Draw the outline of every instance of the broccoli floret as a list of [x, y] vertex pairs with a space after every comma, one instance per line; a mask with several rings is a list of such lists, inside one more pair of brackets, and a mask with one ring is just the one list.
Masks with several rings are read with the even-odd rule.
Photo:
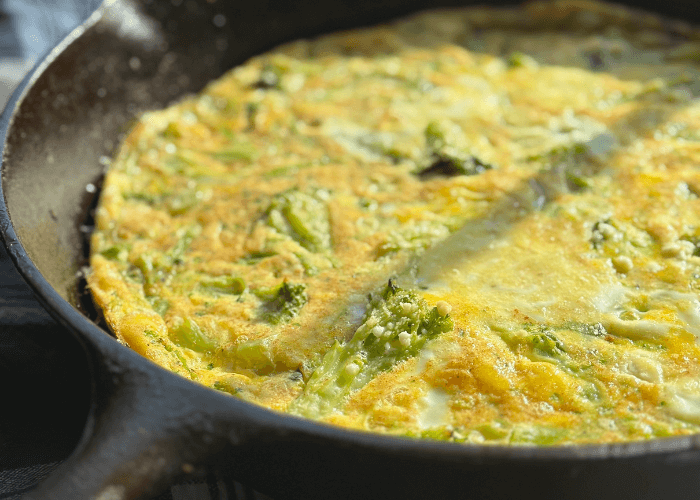
[[571, 321], [567, 322], [563, 325], [563, 329], [570, 330], [581, 334], [590, 336], [599, 337], [605, 336], [607, 332], [604, 327], [601, 323], [590, 324]]
[[288, 235], [306, 249], [313, 252], [327, 251], [331, 248], [330, 225], [326, 205], [314, 196], [295, 190], [291, 190], [276, 196], [272, 201], [267, 211], [267, 223], [280, 233]]
[[564, 146], [560, 146], [542, 154], [529, 157], [528, 161], [541, 163], [543, 169], [535, 180], [545, 192], [546, 198], [551, 199], [563, 193], [578, 193], [591, 187], [591, 178], [597, 174], [604, 159], [617, 145], [617, 139], [610, 133], [602, 133], [585, 142], [579, 142]]
[[364, 386], [379, 374], [390, 369], [400, 362], [417, 355], [426, 342], [453, 328], [453, 323], [448, 314], [449, 308], [441, 303], [438, 307], [431, 307], [414, 292], [398, 288], [390, 281], [383, 293], [371, 298], [368, 310], [361, 324], [350, 340], [344, 343], [338, 342], [327, 352], [319, 366], [315, 369], [306, 385], [304, 393], [292, 403], [289, 410], [293, 413], [316, 418], [342, 406], [345, 397]]
[[567, 353], [565, 345], [556, 334], [553, 328], [544, 325], [532, 324], [526, 324], [522, 330], [515, 332], [503, 332], [501, 336], [512, 348], [534, 360], [555, 362], [563, 366], [571, 364], [571, 361]]
[[427, 178], [435, 176], [446, 176], [473, 175], [481, 173], [493, 167], [474, 156], [456, 146], [456, 140], [450, 137], [442, 127], [436, 122], [430, 122], [426, 128], [424, 133], [429, 155], [427, 165], [416, 174], [421, 178]]
[[533, 350], [533, 351], [539, 355], [555, 358], [561, 357], [566, 352], [563, 344], [555, 334], [544, 331], [545, 332], [536, 333], [528, 337], [527, 339]]
[[553, 199], [563, 193], [574, 193], [582, 191], [590, 187], [590, 176], [594, 174], [594, 170], [588, 148], [585, 143], [576, 143], [568, 146], [560, 146], [542, 154], [529, 157], [528, 161], [541, 163], [543, 169], [535, 180], [547, 199]]
[[285, 322], [296, 316], [308, 300], [304, 284], [290, 284], [285, 281], [280, 286], [270, 289], [258, 290], [254, 293], [264, 301], [261, 307], [261, 315], [262, 319], [272, 324], [277, 324]]
[[610, 259], [616, 271], [624, 275], [633, 268], [635, 259], [639, 257], [652, 252], [654, 243], [653, 237], [648, 232], [622, 220], [606, 219], [592, 225], [590, 241], [592, 247], [602, 257]]

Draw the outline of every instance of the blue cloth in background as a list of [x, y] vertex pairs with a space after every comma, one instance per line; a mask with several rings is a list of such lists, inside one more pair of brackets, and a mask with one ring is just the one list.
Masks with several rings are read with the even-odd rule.
[[0, 22], [0, 57], [8, 57], [26, 59], [36, 59], [54, 46], [76, 26], [84, 20], [101, 4], [101, 0], [0, 0], [0, 10], [5, 16]]
[[1, 111], [16, 85], [39, 59], [93, 12], [100, 5], [102, 0], [0, 0], [0, 111]]

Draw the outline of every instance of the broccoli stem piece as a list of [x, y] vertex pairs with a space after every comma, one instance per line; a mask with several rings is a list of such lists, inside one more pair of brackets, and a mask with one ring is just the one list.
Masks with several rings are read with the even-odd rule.
[[245, 282], [241, 277], [227, 276], [222, 276], [200, 282], [200, 287], [206, 291], [216, 293], [239, 295], [245, 290]]
[[277, 324], [285, 322], [296, 316], [308, 300], [304, 284], [290, 284], [285, 281], [280, 286], [270, 289], [258, 290], [254, 293], [263, 300], [261, 315], [262, 319], [272, 324]]
[[306, 385], [304, 393], [293, 402], [289, 409], [292, 413], [315, 418], [328, 414], [341, 407], [349, 394], [363, 387], [379, 374], [389, 370], [401, 362], [417, 355], [428, 340], [453, 329], [453, 320], [448, 316], [448, 307], [430, 307], [425, 300], [412, 291], [401, 289], [390, 282], [382, 293], [371, 298], [368, 311], [351, 339], [344, 343], [338, 342], [326, 353], [322, 361], [312, 374]]
[[231, 143], [225, 151], [209, 152], [208, 154], [213, 158], [224, 163], [232, 163], [238, 161], [244, 161], [249, 163], [255, 160], [259, 154], [256, 148], [252, 144], [244, 142], [237, 143]]
[[426, 144], [430, 153], [428, 165], [417, 173], [418, 177], [423, 179], [435, 176], [446, 176], [471, 175], [479, 174], [493, 167], [455, 145], [456, 140], [450, 140], [445, 130], [437, 122], [430, 122], [424, 132]]
[[194, 228], [190, 228], [178, 235], [178, 239], [172, 248], [165, 252], [161, 252], [153, 250], [143, 253], [136, 258], [133, 263], [141, 272], [143, 276], [144, 290], [147, 297], [153, 294], [153, 285], [163, 282], [170, 276], [176, 266], [182, 264], [184, 256], [195, 236], [196, 232]]
[[177, 346], [188, 348], [199, 353], [214, 351], [218, 345], [215, 340], [207, 336], [197, 324], [189, 318], [185, 318], [182, 323], [169, 329], [169, 337]]
[[326, 205], [321, 201], [310, 195], [296, 190], [292, 190], [275, 196], [267, 212], [267, 221], [269, 225], [281, 233], [287, 235], [311, 252], [318, 252], [331, 250], [330, 225]]

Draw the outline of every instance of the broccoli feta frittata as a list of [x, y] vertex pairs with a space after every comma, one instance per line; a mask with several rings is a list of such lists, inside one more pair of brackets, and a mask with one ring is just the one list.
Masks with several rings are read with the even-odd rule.
[[293, 42], [240, 65], [196, 95], [169, 108], [144, 114], [129, 134], [106, 175], [92, 241], [90, 288], [115, 336], [136, 351], [185, 377], [260, 405], [356, 429], [463, 442], [542, 445], [633, 440], [699, 432], [700, 428], [700, 123], [700, 34], [684, 25], [594, 2], [545, 2], [514, 8], [476, 8], [424, 13], [388, 24]]

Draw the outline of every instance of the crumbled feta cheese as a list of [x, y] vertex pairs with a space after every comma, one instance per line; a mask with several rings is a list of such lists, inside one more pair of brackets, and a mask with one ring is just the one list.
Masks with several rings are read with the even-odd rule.
[[691, 241], [680, 240], [662, 245], [661, 252], [662, 256], [669, 258], [679, 258], [686, 259], [691, 256], [695, 250], [695, 246]]
[[406, 347], [410, 345], [411, 341], [411, 335], [407, 332], [404, 331], [400, 333], [399, 332], [398, 339], [402, 346]]
[[597, 230], [603, 237], [605, 239], [616, 241], [620, 239], [620, 236], [618, 232], [615, 227], [610, 224], [602, 222], [598, 225]]
[[633, 261], [629, 257], [625, 256], [617, 256], [612, 259], [613, 266], [615, 267], [616, 271], [622, 274], [625, 274], [632, 270], [634, 266]]

